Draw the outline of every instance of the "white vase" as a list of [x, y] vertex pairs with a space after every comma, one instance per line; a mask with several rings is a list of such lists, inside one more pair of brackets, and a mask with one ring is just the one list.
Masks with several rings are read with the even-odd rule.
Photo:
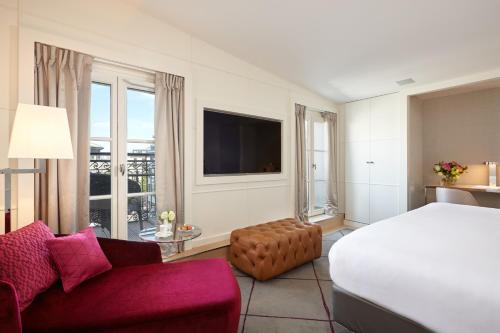
[[172, 230], [171, 232], [172, 226], [170, 223], [166, 222], [165, 222], [159, 226], [159, 231], [157, 234], [158, 237], [170, 237], [172, 234]]

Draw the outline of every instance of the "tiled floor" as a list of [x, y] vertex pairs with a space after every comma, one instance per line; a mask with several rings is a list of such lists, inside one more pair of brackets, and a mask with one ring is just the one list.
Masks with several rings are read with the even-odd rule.
[[267, 332], [280, 333], [307, 333], [311, 332], [318, 333], [328, 332], [343, 333], [348, 331], [344, 328], [332, 322], [332, 283], [329, 273], [328, 253], [334, 242], [351, 232], [348, 228], [333, 233], [324, 235], [322, 257], [268, 281], [260, 282], [236, 269], [233, 269], [240, 286], [242, 297], [242, 302], [239, 332], [250, 333], [263, 333]]

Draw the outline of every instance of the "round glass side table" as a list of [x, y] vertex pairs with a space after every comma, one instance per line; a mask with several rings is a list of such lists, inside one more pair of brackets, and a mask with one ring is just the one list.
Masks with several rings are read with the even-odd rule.
[[154, 242], [159, 244], [162, 251], [162, 255], [166, 258], [182, 252], [184, 251], [184, 246], [185, 242], [194, 239], [198, 237], [203, 233], [200, 227], [193, 225], [191, 230], [183, 230], [177, 229], [173, 235], [166, 237], [160, 237], [156, 236], [157, 231], [157, 227], [152, 227], [144, 229], [140, 231], [139, 236], [143, 241], [150, 242]]

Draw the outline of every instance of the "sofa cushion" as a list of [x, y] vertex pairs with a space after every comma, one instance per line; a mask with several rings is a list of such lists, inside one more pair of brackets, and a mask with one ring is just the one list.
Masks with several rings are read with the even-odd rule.
[[50, 257], [49, 251], [46, 245], [46, 241], [55, 237], [46, 225], [42, 221], [38, 221], [12, 232], [0, 236], [0, 279], [11, 283], [15, 288], [18, 295], [20, 311], [24, 310], [32, 301], [36, 295], [45, 290], [55, 283], [58, 279], [58, 275], [53, 262]]
[[64, 291], [69, 293], [82, 282], [95, 276], [111, 269], [112, 267], [102, 250], [99, 244], [92, 228], [86, 228], [78, 233], [71, 235], [52, 239], [47, 241], [47, 246], [60, 274]]
[[[201, 314], [207, 318], [227, 317], [236, 319], [236, 330], [240, 307], [239, 287], [227, 263], [220, 259], [205, 260], [115, 268], [83, 283], [69, 294], [64, 293], [60, 286], [55, 286], [39, 296], [27, 310], [22, 313], [23, 326], [24, 332], [77, 332], [126, 331], [127, 328], [148, 325], [162, 321], [168, 325], [175, 325], [176, 321], [184, 325], [202, 325], [203, 322], [195, 321]], [[160, 332], [179, 332], [171, 327]], [[218, 332], [228, 332], [223, 327]], [[220, 321], [219, 326], [224, 326]]]

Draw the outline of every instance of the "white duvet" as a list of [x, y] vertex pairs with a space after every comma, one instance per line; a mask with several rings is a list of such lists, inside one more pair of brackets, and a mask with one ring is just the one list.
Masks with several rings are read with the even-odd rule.
[[357, 230], [336, 242], [329, 252], [330, 273], [335, 284], [354, 294], [415, 321], [434, 331], [441, 332], [500, 332], [500, 209], [485, 208], [441, 203], [434, 203], [418, 209]]

